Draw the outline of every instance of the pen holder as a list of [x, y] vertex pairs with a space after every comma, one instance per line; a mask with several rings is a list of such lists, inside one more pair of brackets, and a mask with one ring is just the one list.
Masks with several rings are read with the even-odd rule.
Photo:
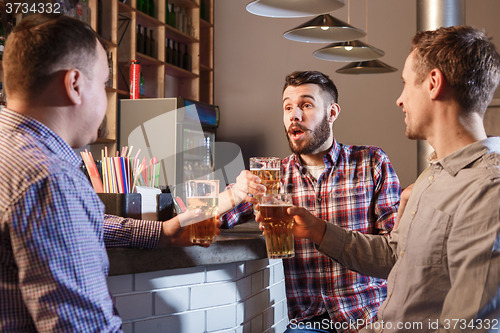
[[143, 219], [164, 221], [170, 219], [174, 216], [174, 206], [172, 197], [170, 193], [161, 193], [156, 195], [156, 214], [147, 213], [147, 216], [143, 216], [142, 207], [143, 196], [139, 193], [127, 193], [123, 194], [111, 193], [98, 193], [98, 195], [105, 206], [105, 213], [118, 216], [139, 219]]

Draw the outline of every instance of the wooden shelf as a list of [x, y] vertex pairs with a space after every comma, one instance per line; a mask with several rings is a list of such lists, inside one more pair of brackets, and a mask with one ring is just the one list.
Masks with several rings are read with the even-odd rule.
[[[120, 0], [101, 0], [102, 5], [102, 19], [98, 18], [98, 0], [88, 0], [92, 15], [92, 26], [95, 30], [100, 23], [101, 36], [105, 36], [105, 41], [111, 52], [111, 58], [113, 62], [113, 76], [112, 87], [107, 87], [106, 91], [108, 98], [108, 108], [106, 112], [106, 134], [104, 138], [99, 138], [94, 144], [104, 144], [112, 151], [116, 149], [118, 128], [117, 120], [118, 116], [119, 99], [129, 99], [130, 59], [137, 59], [141, 65], [141, 73], [144, 79], [144, 95], [139, 98], [183, 97], [208, 103], [213, 103], [213, 78], [214, 74], [213, 65], [213, 0], [205, 0], [207, 11], [211, 15], [205, 20], [200, 18], [200, 6], [201, 0], [168, 0], [168, 4], [172, 4], [177, 8], [183, 8], [192, 25], [189, 34], [169, 25], [165, 21], [166, 6], [167, 0], [155, 0], [155, 17], [150, 16], [136, 9], [136, 1], [128, 1], [124, 3]], [[166, 62], [166, 46], [168, 40], [181, 44], [183, 53], [187, 49], [190, 53], [191, 63], [193, 70], [189, 71]], [[148, 33], [152, 29], [155, 42], [155, 58], [137, 51], [137, 34], [138, 24], [147, 29]]]
[[205, 20], [200, 18], [200, 27], [203, 28], [212, 28], [213, 26], [213, 24]]
[[171, 64], [165, 63], [165, 74], [175, 77], [180, 78], [189, 78], [194, 79], [199, 77], [199, 75], [192, 72], [179, 67], [175, 66]]

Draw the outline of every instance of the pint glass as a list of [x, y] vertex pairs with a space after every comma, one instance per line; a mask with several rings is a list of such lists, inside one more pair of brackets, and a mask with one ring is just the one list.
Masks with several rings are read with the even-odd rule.
[[276, 157], [251, 157], [250, 160], [250, 171], [254, 174], [260, 177], [262, 185], [266, 186], [266, 195], [271, 195], [279, 193], [280, 185], [280, 177], [281, 159]]
[[288, 194], [275, 194], [273, 195], [267, 195], [261, 198], [260, 208], [259, 210], [263, 219], [262, 225], [264, 230], [268, 258], [271, 259], [290, 258], [295, 256], [294, 247], [293, 224], [293, 217], [287, 213], [287, 208], [292, 206], [291, 196]]
[[215, 241], [217, 226], [217, 219], [216, 219], [218, 203], [219, 184], [219, 180], [189, 180], [186, 185], [186, 190], [187, 208], [190, 210], [200, 209], [205, 215], [205, 219], [202, 221], [189, 225], [190, 231], [191, 243], [196, 244], [205, 245], [210, 244]]

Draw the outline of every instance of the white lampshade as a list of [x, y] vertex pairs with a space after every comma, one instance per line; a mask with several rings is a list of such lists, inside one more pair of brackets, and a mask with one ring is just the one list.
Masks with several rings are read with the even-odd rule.
[[291, 40], [303, 42], [322, 43], [327, 43], [354, 40], [364, 36], [367, 34], [362, 30], [352, 26], [328, 14], [323, 14], [303, 24], [284, 33], [284, 37]]
[[371, 60], [384, 56], [385, 52], [370, 45], [364, 43], [358, 40], [344, 42], [334, 43], [318, 50], [314, 51], [313, 55], [317, 58], [324, 60], [343, 62], [364, 61]]
[[270, 17], [291, 18], [312, 16], [330, 12], [340, 8], [344, 6], [344, 0], [254, 0], [245, 7], [247, 11], [253, 14], [261, 16]]

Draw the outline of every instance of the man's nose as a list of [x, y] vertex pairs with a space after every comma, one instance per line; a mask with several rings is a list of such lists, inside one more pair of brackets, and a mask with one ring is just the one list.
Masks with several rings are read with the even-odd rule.
[[290, 121], [302, 121], [302, 110], [298, 107], [294, 107], [292, 111], [290, 113]]

